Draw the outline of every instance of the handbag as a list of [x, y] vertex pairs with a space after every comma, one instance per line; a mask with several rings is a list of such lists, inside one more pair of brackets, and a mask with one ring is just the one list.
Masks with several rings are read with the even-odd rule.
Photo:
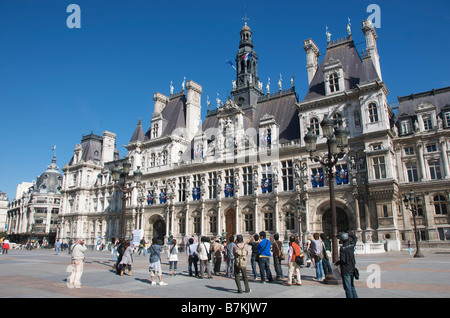
[[279, 256], [280, 260], [285, 260], [285, 255], [282, 250], [281, 251], [277, 243], [275, 242], [276, 247], [277, 245], [277, 249], [279, 252]]
[[359, 280], [359, 271], [355, 266], [354, 271], [354, 278], [357, 280]]
[[[304, 260], [303, 253], [300, 253], [300, 255], [295, 256], [295, 260], [294, 258], [295, 263], [299, 265], [300, 266], [304, 264]], [[295, 250], [293, 247], [293, 251], [294, 255], [296, 255]]]

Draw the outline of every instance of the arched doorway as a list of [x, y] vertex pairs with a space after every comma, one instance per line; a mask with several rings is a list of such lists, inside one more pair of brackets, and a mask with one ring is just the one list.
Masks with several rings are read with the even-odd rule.
[[[343, 232], [348, 232], [349, 230], [349, 224], [348, 217], [346, 213], [343, 209], [339, 208], [336, 208], [336, 213], [337, 223], [338, 233]], [[330, 238], [332, 237], [332, 228], [331, 213], [331, 209], [329, 209], [323, 214], [322, 221], [322, 227], [324, 234]]]
[[231, 236], [236, 234], [236, 213], [234, 209], [230, 209], [226, 212], [225, 219], [225, 230], [227, 233], [227, 241], [228, 243], [229, 239]]
[[158, 238], [158, 239], [162, 245], [164, 242], [164, 238], [166, 234], [166, 224], [164, 220], [163, 219], [159, 219], [155, 221], [153, 225], [153, 229], [152, 238], [154, 237]]

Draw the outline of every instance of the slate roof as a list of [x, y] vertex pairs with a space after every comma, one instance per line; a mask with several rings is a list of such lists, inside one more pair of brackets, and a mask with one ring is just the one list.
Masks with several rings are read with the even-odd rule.
[[[91, 160], [94, 162], [100, 162], [102, 157], [102, 151], [103, 137], [92, 133], [88, 135], [83, 135], [81, 143], [81, 146], [83, 150], [81, 160], [85, 162]], [[114, 160], [119, 160], [120, 156], [118, 151], [115, 145], [114, 156]], [[73, 164], [74, 155], [69, 162], [69, 166]]]
[[398, 97], [399, 102], [399, 106], [397, 114], [398, 117], [414, 116], [416, 115], [415, 111], [418, 109], [418, 105], [425, 103], [430, 103], [436, 107], [436, 114], [439, 114], [444, 108], [449, 109], [450, 107], [450, 86], [445, 88], [435, 89], [417, 94], [413, 94], [401, 97]]
[[[161, 116], [163, 119], [163, 124], [161, 136], [162, 137], [171, 135], [173, 131], [177, 128], [186, 128], [186, 98], [184, 94], [176, 94], [170, 98], [167, 104], [161, 112]], [[151, 126], [145, 134], [145, 140], [151, 139]]]
[[141, 120], [139, 120], [139, 121], [136, 128], [130, 141], [130, 143], [134, 142], [141, 141], [141, 142], [145, 140], [145, 136], [143, 130]]
[[[254, 128], [258, 132], [261, 119], [266, 115], [273, 116], [275, 121], [279, 126], [279, 142], [282, 143], [297, 139], [299, 138], [299, 133], [300, 129], [297, 109], [296, 104], [298, 101], [295, 92], [284, 94], [275, 97], [264, 99], [258, 102], [252, 117], [250, 111], [247, 111], [244, 117], [244, 131], [250, 128]], [[216, 128], [220, 124], [216, 114], [212, 116], [207, 116], [202, 125], [202, 130], [205, 131], [209, 128]]]
[[321, 62], [319, 67], [309, 86], [308, 91], [304, 99], [304, 101], [325, 96], [324, 71], [324, 66], [330, 59], [339, 60], [343, 66], [345, 91], [355, 88], [357, 84], [361, 84], [368, 81], [380, 80], [373, 63], [369, 57], [362, 60], [356, 49], [355, 45], [352, 39], [347, 39], [347, 40], [328, 46], [327, 51]]

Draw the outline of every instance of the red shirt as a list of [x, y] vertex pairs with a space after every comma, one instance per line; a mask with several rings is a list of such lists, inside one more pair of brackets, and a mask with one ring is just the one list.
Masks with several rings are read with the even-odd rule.
[[293, 242], [292, 241], [291, 246], [293, 249], [293, 251], [292, 256], [290, 261], [293, 262], [295, 261], [295, 257], [298, 256], [300, 256], [301, 253], [299, 245], [295, 242]]

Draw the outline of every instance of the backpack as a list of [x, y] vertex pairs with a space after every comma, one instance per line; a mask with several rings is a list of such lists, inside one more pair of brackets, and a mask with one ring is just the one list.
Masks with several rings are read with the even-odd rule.
[[323, 246], [320, 241], [312, 241], [311, 244], [311, 249], [314, 255], [314, 256], [319, 257], [322, 255], [323, 250]]
[[238, 247], [237, 254], [235, 258], [235, 264], [236, 266], [241, 268], [245, 268], [246, 264], [246, 252], [243, 245], [243, 247], [241, 248]]

